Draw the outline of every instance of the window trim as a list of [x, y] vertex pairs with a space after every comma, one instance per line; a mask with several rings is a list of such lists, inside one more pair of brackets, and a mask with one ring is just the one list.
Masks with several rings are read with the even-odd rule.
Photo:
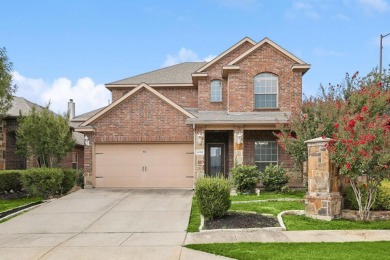
[[[214, 103], [218, 103], [222, 102], [222, 80], [216, 79], [210, 81], [210, 102]], [[217, 100], [213, 100], [213, 94], [212, 96], [213, 90], [213, 82], [218, 82], [220, 83], [219, 87], [220, 87], [219, 95], [219, 99]]]
[[[254, 162], [256, 166], [258, 162], [259, 163], [267, 163], [268, 166], [271, 163], [276, 163], [276, 165], [279, 165], [279, 146], [277, 142], [278, 141], [262, 140], [258, 140], [254, 142]], [[271, 142], [276, 144], [276, 161], [257, 161], [256, 158], [256, 143], [263, 143], [266, 142], [268, 143]]]
[[[264, 72], [257, 74], [253, 79], [253, 91], [254, 105], [254, 109], [258, 110], [259, 109], [278, 109], [279, 107], [279, 99], [278, 101], [279, 95], [279, 79], [278, 75], [275, 74], [270, 72]], [[256, 94], [255, 88], [256, 88], [255, 84], [256, 80], [255, 79], [263, 74], [267, 74], [271, 75], [276, 78], [276, 92], [274, 93], [260, 94]], [[275, 95], [276, 95], [276, 106], [274, 107], [256, 107], [256, 95], [270, 95], [268, 94]]]

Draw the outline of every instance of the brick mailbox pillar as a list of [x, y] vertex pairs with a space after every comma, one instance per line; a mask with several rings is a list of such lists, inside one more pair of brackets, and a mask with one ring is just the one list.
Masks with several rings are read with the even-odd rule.
[[340, 217], [341, 213], [341, 207], [342, 197], [340, 193], [341, 184], [340, 177], [337, 172], [337, 168], [330, 162], [327, 149], [325, 145], [329, 142], [330, 138], [319, 138], [309, 140], [305, 142], [308, 147], [308, 164], [307, 162], [308, 170], [307, 169], [308, 177], [308, 191], [305, 200], [305, 215], [309, 217], [327, 220], [329, 220]]

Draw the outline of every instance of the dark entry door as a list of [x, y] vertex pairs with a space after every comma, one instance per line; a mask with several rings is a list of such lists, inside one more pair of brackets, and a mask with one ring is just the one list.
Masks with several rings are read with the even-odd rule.
[[225, 144], [208, 144], [208, 161], [208, 175], [213, 177], [218, 175], [219, 174], [224, 174], [225, 166]]

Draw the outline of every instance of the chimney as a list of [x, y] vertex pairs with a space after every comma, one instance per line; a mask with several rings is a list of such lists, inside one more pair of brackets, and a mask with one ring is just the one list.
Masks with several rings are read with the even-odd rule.
[[74, 118], [75, 116], [75, 102], [74, 104], [73, 99], [70, 99], [68, 103], [68, 108], [69, 118], [70, 120]]

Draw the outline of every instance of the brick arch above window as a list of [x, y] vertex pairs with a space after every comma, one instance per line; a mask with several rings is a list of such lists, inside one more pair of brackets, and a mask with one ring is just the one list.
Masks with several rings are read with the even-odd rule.
[[279, 79], [277, 75], [272, 73], [264, 72], [259, 74], [254, 77], [254, 109], [259, 109], [278, 108], [278, 99]]

